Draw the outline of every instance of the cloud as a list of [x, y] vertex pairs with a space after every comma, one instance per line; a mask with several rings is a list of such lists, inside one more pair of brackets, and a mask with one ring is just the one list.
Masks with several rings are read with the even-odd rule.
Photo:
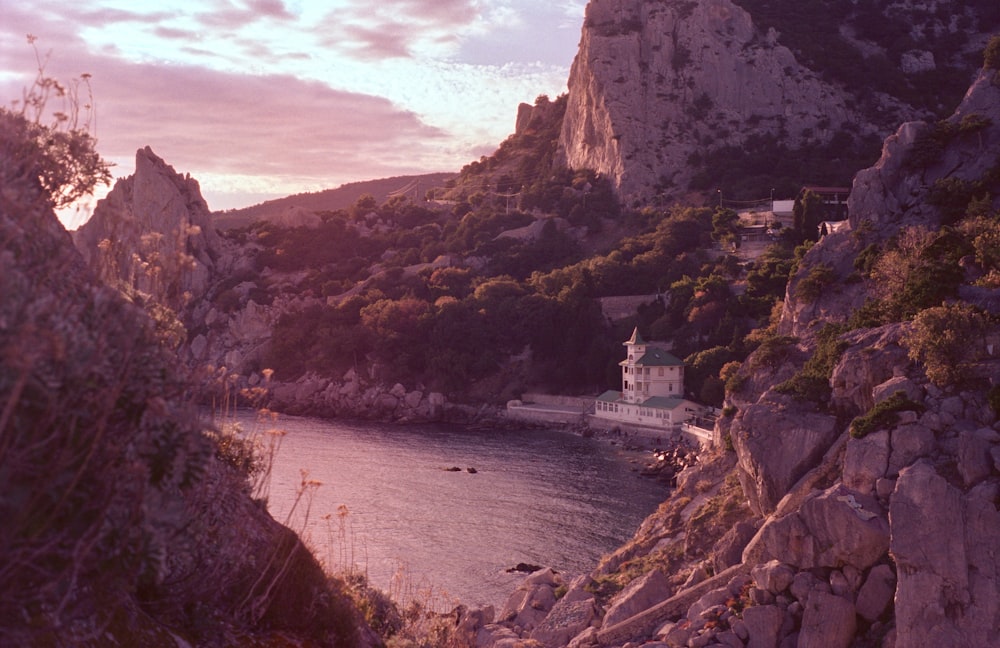
[[[401, 110], [386, 99], [332, 89], [322, 84], [279, 75], [255, 76], [223, 73], [185, 66], [126, 65], [114, 62], [103, 65], [94, 78], [94, 88], [100, 103], [99, 139], [102, 152], [119, 157], [148, 144], [172, 164], [191, 171], [305, 178], [345, 178], [361, 173], [373, 173], [405, 163], [404, 149], [417, 159], [446, 134], [421, 122], [413, 113]], [[105, 85], [104, 75], [111, 75], [115, 82]]]
[[363, 60], [386, 58], [413, 58], [420, 52], [433, 57], [445, 57], [454, 52], [465, 34], [474, 28], [482, 13], [477, 3], [470, 0], [391, 0], [375, 3], [364, 0], [351, 0], [347, 6], [330, 12], [319, 27], [324, 36], [323, 43]]
[[[21, 88], [35, 76], [34, 55], [23, 39], [26, 33], [38, 34], [40, 51], [54, 50], [47, 71], [63, 81], [89, 71], [97, 100], [99, 151], [129, 174], [136, 149], [148, 145], [177, 169], [198, 178], [207, 196], [220, 191], [283, 194], [332, 186], [349, 181], [415, 172], [455, 170], [497, 144], [512, 131], [518, 102], [561, 91], [572, 55], [558, 53], [578, 42], [583, 0], [559, 0], [550, 5], [530, 0], [331, 0], [323, 4], [288, 0], [172, 0], [147, 14], [144, 9], [103, 8], [105, 1], [43, 0], [40, 6], [0, 0], [0, 104], [21, 95]], [[578, 14], [575, 27], [551, 29], [575, 10]]]

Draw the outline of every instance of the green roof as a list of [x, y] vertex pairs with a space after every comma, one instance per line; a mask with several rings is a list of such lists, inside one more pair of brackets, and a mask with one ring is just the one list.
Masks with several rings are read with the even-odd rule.
[[645, 407], [668, 410], [674, 410], [681, 406], [687, 402], [685, 399], [673, 397], [666, 397], [654, 396], [641, 403], [640, 406]]
[[649, 348], [646, 352], [640, 359], [635, 362], [635, 366], [684, 366], [683, 362], [671, 354], [659, 348]]
[[598, 396], [596, 400], [606, 402], [612, 402], [616, 401], [620, 399], [622, 395], [620, 391], [609, 390], [605, 392]]

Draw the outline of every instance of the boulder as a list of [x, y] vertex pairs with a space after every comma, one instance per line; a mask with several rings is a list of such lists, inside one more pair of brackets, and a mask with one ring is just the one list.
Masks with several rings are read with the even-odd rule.
[[804, 605], [802, 622], [797, 644], [798, 648], [849, 648], [853, 642], [856, 629], [856, 615], [854, 605], [847, 599], [831, 594], [815, 591]]
[[901, 470], [921, 457], [928, 456], [934, 449], [936, 444], [934, 434], [931, 430], [919, 424], [899, 425], [891, 432], [891, 452], [886, 472], [887, 476], [895, 476]]
[[537, 625], [531, 633], [530, 638], [540, 643], [547, 648], [561, 648], [565, 646], [575, 637], [591, 625], [597, 617], [597, 613], [592, 595], [589, 599], [572, 600], [568, 602], [565, 598], [557, 601], [543, 621]]
[[877, 481], [885, 475], [890, 454], [889, 437], [889, 432], [885, 430], [879, 430], [859, 439], [855, 438], [848, 439], [844, 461], [843, 482], [846, 487], [863, 494], [871, 493]]
[[731, 436], [737, 454], [740, 478], [751, 507], [758, 514], [770, 513], [797, 480], [817, 464], [838, 435], [836, 417], [806, 410], [790, 397], [769, 393], [759, 402], [749, 407], [733, 422]]
[[968, 558], [965, 545], [962, 494], [937, 473], [929, 462], [922, 460], [900, 472], [896, 489], [890, 501], [890, 518], [892, 525], [891, 553], [897, 565], [896, 624], [898, 634], [897, 645], [911, 647], [977, 644], [965, 640], [965, 633], [959, 629], [959, 611], [966, 609], [970, 602], [968, 571]]
[[867, 621], [873, 622], [881, 616], [893, 598], [895, 592], [896, 582], [896, 575], [888, 565], [877, 565], [871, 569], [867, 578], [858, 593], [855, 605], [857, 613]]
[[800, 567], [837, 566], [847, 564], [863, 570], [876, 563], [889, 549], [889, 525], [882, 509], [875, 498], [850, 491], [842, 486], [834, 486], [818, 496], [805, 501], [799, 512], [815, 543], [815, 555], [814, 564], [805, 564]]
[[627, 619], [670, 597], [673, 593], [667, 578], [661, 571], [654, 569], [641, 577], [636, 579], [612, 599], [610, 606], [604, 618], [603, 625], [609, 627]]
[[772, 648], [778, 644], [780, 630], [784, 620], [784, 612], [777, 606], [773, 605], [750, 606], [743, 611], [743, 620], [748, 636], [747, 644], [748, 648]]
[[773, 594], [779, 594], [786, 590], [792, 583], [796, 572], [790, 566], [775, 559], [755, 567], [751, 571], [751, 575], [757, 586]]
[[553, 570], [546, 568], [529, 575], [517, 588], [508, 599], [500, 613], [499, 617], [501, 621], [530, 631], [543, 621], [556, 602], [554, 590], [558, 585], [562, 584], [562, 580]]
[[873, 388], [873, 399], [875, 404], [882, 402], [892, 396], [897, 392], [901, 391], [911, 400], [918, 402], [922, 401], [923, 395], [922, 390], [912, 381], [904, 376], [895, 376]]
[[904, 369], [910, 362], [900, 341], [906, 330], [902, 324], [890, 324], [873, 329], [861, 329], [847, 334], [843, 337], [850, 345], [842, 354], [831, 375], [832, 399], [836, 410], [852, 416], [861, 414], [871, 409], [875, 403], [873, 395], [878, 387], [889, 380], [894, 380], [893, 373]]
[[966, 486], [970, 486], [990, 475], [993, 465], [991, 450], [1000, 438], [1000, 434], [989, 428], [983, 428], [973, 431], [961, 431], [959, 436], [957, 469]]
[[521, 641], [520, 637], [509, 628], [498, 624], [489, 624], [477, 630], [476, 639], [476, 648], [515, 648]]
[[423, 392], [414, 390], [407, 393], [404, 398], [404, 402], [409, 409], [416, 410], [419, 406], [423, 398]]
[[744, 549], [757, 532], [756, 525], [748, 521], [740, 521], [726, 532], [720, 540], [716, 543], [711, 552], [711, 559], [714, 572], [718, 573], [733, 565], [740, 563], [742, 559], [742, 554]]
[[722, 611], [718, 608], [725, 608], [725, 604], [732, 596], [727, 587], [723, 587], [708, 591], [689, 607], [687, 614], [687, 618], [695, 627], [703, 624], [705, 618]]

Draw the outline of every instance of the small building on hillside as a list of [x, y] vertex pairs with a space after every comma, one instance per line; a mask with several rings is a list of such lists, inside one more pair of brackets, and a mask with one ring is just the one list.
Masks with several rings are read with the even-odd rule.
[[626, 357], [620, 364], [622, 368], [622, 391], [610, 390], [600, 395], [595, 402], [594, 417], [620, 423], [673, 430], [678, 429], [685, 422], [701, 413], [704, 408], [684, 398], [684, 363], [660, 346], [646, 342], [636, 328], [629, 340], [623, 343], [627, 350]]

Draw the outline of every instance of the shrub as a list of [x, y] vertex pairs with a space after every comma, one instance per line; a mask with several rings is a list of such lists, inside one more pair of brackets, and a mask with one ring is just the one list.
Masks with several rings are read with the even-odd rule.
[[812, 356], [806, 361], [801, 370], [789, 379], [775, 387], [777, 392], [792, 395], [801, 400], [824, 404], [830, 399], [830, 389], [829, 382], [837, 362], [848, 344], [839, 337], [849, 328], [844, 324], [827, 324], [817, 335], [817, 343]]
[[801, 279], [796, 289], [796, 295], [802, 300], [808, 303], [814, 302], [818, 299], [825, 289], [833, 283], [835, 276], [833, 269], [829, 264], [820, 264], [813, 267], [803, 279]]
[[984, 51], [984, 68], [988, 70], [1000, 70], [1000, 33], [991, 38]]
[[944, 305], [922, 311], [914, 318], [913, 327], [903, 340], [909, 351], [910, 359], [923, 363], [928, 380], [939, 386], [959, 384], [972, 379], [971, 367], [986, 354], [984, 333], [988, 323], [986, 317], [973, 306], [963, 303]]
[[995, 385], [989, 389], [987, 393], [987, 401], [996, 416], [1000, 417], [1000, 385]]
[[877, 404], [864, 415], [855, 418], [850, 425], [850, 433], [853, 438], [862, 438], [872, 432], [882, 429], [887, 429], [895, 425], [898, 421], [898, 412], [907, 411], [914, 411], [921, 413], [927, 409], [923, 404], [909, 399], [903, 391], [897, 391], [892, 396]]

